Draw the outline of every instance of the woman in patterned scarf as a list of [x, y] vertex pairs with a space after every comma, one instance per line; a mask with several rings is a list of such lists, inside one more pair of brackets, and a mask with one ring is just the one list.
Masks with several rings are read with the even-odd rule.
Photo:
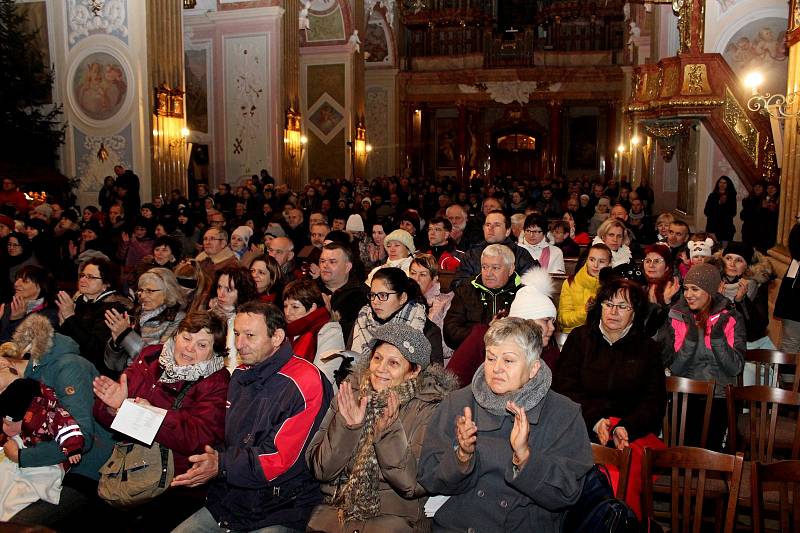
[[444, 364], [442, 330], [428, 318], [427, 303], [417, 282], [407, 276], [404, 271], [396, 267], [385, 267], [376, 271], [370, 284], [370, 291], [367, 295], [370, 302], [359, 311], [352, 333], [351, 351], [367, 356], [369, 355], [369, 344], [373, 337], [373, 333], [379, 326], [389, 323], [405, 324], [424, 333], [431, 346], [431, 363]]
[[[189, 313], [166, 342], [145, 347], [132, 364], [124, 372], [118, 382], [103, 375], [94, 379], [93, 387], [96, 398], [93, 409], [94, 419], [109, 429], [118, 410], [126, 399], [132, 399], [139, 405], [151, 405], [168, 411], [154, 440], [172, 451], [175, 475], [183, 474], [191, 467], [189, 456], [203, 453], [208, 446], [215, 447], [223, 442], [227, 392], [230, 376], [225, 367], [226, 326], [223, 320], [211, 313], [200, 311]], [[151, 518], [158, 530], [168, 530], [203, 506], [205, 501], [205, 487], [179, 487], [169, 489], [146, 506], [145, 521], [136, 525], [137, 529], [148, 530]], [[183, 397], [178, 408], [174, 407], [175, 399], [183, 392]]]
[[307, 450], [306, 459], [313, 474], [321, 481], [325, 502], [315, 508], [308, 525], [308, 531], [342, 532], [359, 531], [426, 531], [429, 525], [424, 512], [426, 493], [416, 480], [418, 459], [428, 423], [436, 407], [457, 385], [455, 378], [440, 366], [430, 364], [430, 344], [422, 332], [405, 324], [390, 323], [376, 329], [370, 342], [371, 354], [369, 362], [358, 367], [340, 387], [336, 398]]

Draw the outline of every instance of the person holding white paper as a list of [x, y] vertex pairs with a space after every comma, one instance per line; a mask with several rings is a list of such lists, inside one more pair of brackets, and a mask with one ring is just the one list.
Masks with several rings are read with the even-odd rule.
[[[154, 440], [173, 451], [175, 475], [185, 473], [190, 467], [189, 456], [203, 452], [205, 447], [223, 443], [226, 398], [230, 375], [225, 368], [226, 325], [222, 320], [206, 312], [191, 312], [180, 323], [176, 333], [165, 343], [146, 347], [125, 371], [117, 382], [105, 376], [96, 378], [93, 384], [96, 400], [94, 406], [94, 418], [103, 426], [110, 427], [118, 410], [126, 399], [131, 398], [139, 405], [151, 405], [168, 411]], [[174, 516], [176, 523], [203, 506], [204, 490], [182, 488], [178, 490], [171, 489], [150, 504], [168, 505], [169, 514], [151, 512], [145, 513], [158, 521], [159, 527], [165, 527], [166, 516]], [[189, 387], [178, 409], [173, 409], [174, 400], [185, 386]], [[123, 435], [117, 436], [124, 440], [131, 440]]]

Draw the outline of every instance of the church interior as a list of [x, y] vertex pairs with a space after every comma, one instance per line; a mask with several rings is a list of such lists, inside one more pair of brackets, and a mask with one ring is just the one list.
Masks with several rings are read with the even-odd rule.
[[[772, 315], [782, 276], [799, 265], [790, 252], [790, 235], [800, 213], [800, 0], [15, 0], [37, 38], [32, 43], [52, 72], [52, 89], [41, 103], [43, 109], [59, 107], [63, 136], [53, 168], [25, 171], [0, 159], [0, 172], [16, 174], [20, 189], [33, 196], [61, 180], [68, 182], [77, 206], [93, 206], [117, 167], [132, 170], [139, 177], [141, 202], [168, 198], [176, 189], [192, 201], [199, 184], [212, 194], [227, 183], [234, 191], [266, 173], [281, 190], [305, 194], [308, 186], [343, 179], [355, 184], [415, 178], [431, 183], [441, 179], [467, 190], [475, 183], [491, 187], [515, 182], [599, 183], [653, 191], [647, 214], [667, 213], [700, 233], [707, 224], [707, 200], [722, 176], [728, 177], [740, 206], [756, 186], [780, 188], [776, 221], [763, 254], [775, 271], [767, 302]], [[781, 321], [769, 320], [768, 335], [778, 347], [782, 336]], [[800, 416], [791, 457], [798, 460]], [[795, 408], [800, 402], [796, 380], [791, 392]], [[742, 232], [742, 219], [734, 218], [735, 234]], [[795, 527], [800, 515], [795, 494]], [[697, 519], [694, 531], [707, 530]]]

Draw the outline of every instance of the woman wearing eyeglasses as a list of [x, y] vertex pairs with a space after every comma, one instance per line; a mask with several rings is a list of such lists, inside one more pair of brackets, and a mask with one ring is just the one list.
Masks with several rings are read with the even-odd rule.
[[[633, 281], [615, 276], [602, 284], [585, 324], [572, 330], [565, 343], [555, 366], [552, 388], [581, 405], [583, 417], [592, 440], [621, 450], [634, 443], [634, 454], [644, 446], [658, 445], [657, 436], [660, 430], [664, 414], [666, 397], [664, 370], [660, 358], [658, 344], [646, 335], [643, 330], [645, 296], [639, 285]], [[629, 488], [627, 501], [635, 511], [639, 509], [639, 490]], [[640, 476], [629, 476], [636, 488]]]
[[648, 282], [647, 289], [647, 296], [650, 303], [669, 306], [675, 303], [679, 297], [680, 289], [680, 281], [674, 276], [673, 265], [670, 247], [665, 243], [656, 243], [645, 248], [645, 257], [643, 261], [643, 271]]
[[386, 267], [375, 271], [371, 281], [368, 296], [369, 303], [360, 310], [353, 329], [351, 350], [360, 354], [367, 354], [375, 330], [380, 326], [387, 323], [395, 323], [406, 324], [424, 333], [432, 346], [431, 363], [443, 364], [442, 331], [427, 316], [427, 304], [418, 284], [397, 267]]
[[137, 357], [143, 348], [155, 344], [162, 344], [170, 338], [185, 315], [186, 299], [173, 271], [162, 268], [152, 268], [139, 278], [137, 293], [138, 305], [134, 308], [132, 317], [127, 313], [122, 313], [112, 308], [105, 312], [105, 322], [111, 332], [111, 337], [106, 345], [104, 359], [106, 366], [113, 371], [122, 371]]
[[93, 363], [101, 374], [114, 377], [117, 373], [109, 369], [104, 362], [105, 347], [111, 337], [111, 332], [104, 319], [106, 312], [113, 309], [120, 313], [127, 313], [133, 306], [131, 300], [117, 292], [118, 267], [109, 261], [99, 258], [93, 258], [83, 263], [80, 267], [77, 291], [73, 297], [63, 291], [59, 292], [56, 298], [58, 310], [59, 332], [72, 338], [79, 344], [81, 355]]
[[548, 230], [548, 225], [546, 219], [534, 214], [530, 214], [524, 221], [524, 231], [521, 233], [518, 244], [529, 252], [534, 259], [538, 261], [542, 268], [551, 274], [565, 274], [565, 268], [562, 250], [556, 246], [550, 244], [545, 237]]

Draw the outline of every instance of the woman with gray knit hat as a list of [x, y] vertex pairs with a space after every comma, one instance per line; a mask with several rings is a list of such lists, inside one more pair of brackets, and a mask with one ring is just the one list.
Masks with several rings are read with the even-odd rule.
[[[719, 267], [706, 263], [693, 265], [684, 278], [683, 298], [672, 306], [668, 318], [659, 330], [655, 338], [662, 345], [662, 364], [671, 371], [671, 375], [701, 380], [714, 380], [716, 384], [706, 447], [713, 450], [721, 450], [727, 424], [726, 418], [725, 387], [729, 384], [736, 384], [737, 378], [744, 368], [744, 357], [746, 350], [746, 328], [744, 322], [732, 303], [720, 292], [721, 280]], [[685, 439], [686, 445], [699, 446], [702, 426], [702, 404], [692, 405], [693, 399], [689, 398]]]
[[341, 532], [364, 531], [425, 531], [429, 527], [423, 511], [428, 496], [417, 482], [417, 465], [427, 426], [436, 407], [457, 386], [455, 378], [439, 365], [431, 365], [431, 345], [422, 332], [404, 324], [389, 323], [377, 328], [370, 343], [371, 355], [369, 362], [356, 367], [352, 374], [341, 384], [336, 398], [306, 452], [306, 459], [313, 474], [321, 481], [325, 502], [316, 507], [309, 521], [307, 531]]
[[593, 463], [589, 438], [579, 405], [551, 390], [552, 375], [548, 366], [540, 360], [542, 341], [540, 328], [533, 321], [510, 317], [493, 322], [484, 338], [486, 349], [485, 361], [474, 375], [471, 385], [449, 395], [435, 412], [425, 439], [420, 464], [419, 482], [429, 493], [451, 496], [433, 517], [433, 529], [452, 531], [519, 531], [560, 532], [566, 511], [579, 499], [583, 486], [583, 480]]

